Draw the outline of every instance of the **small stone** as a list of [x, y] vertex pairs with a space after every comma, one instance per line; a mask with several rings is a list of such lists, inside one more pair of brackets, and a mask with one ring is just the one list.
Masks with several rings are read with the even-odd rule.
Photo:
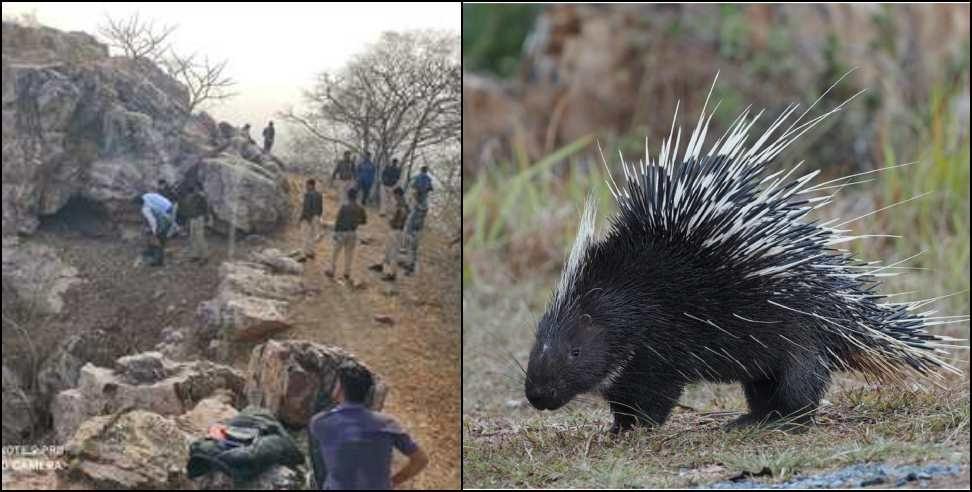
[[117, 359], [115, 366], [116, 371], [124, 376], [127, 381], [132, 384], [143, 384], [152, 383], [160, 381], [166, 377], [166, 373], [163, 361], [163, 355], [158, 352], [148, 352], [135, 355], [127, 356]]
[[374, 321], [383, 324], [390, 325], [394, 325], [395, 321], [391, 316], [378, 314], [374, 316]]
[[511, 409], [515, 409], [522, 408], [524, 405], [524, 401], [521, 399], [511, 399], [506, 402], [506, 407]]
[[875, 477], [870, 479], [860, 482], [859, 487], [866, 487], [885, 483], [885, 477]]

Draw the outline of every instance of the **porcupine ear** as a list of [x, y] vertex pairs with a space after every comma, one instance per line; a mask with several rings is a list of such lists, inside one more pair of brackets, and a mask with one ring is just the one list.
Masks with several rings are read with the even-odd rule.
[[595, 325], [591, 316], [591, 315], [585, 313], [580, 316], [576, 328], [576, 337], [582, 340], [590, 339], [597, 335], [598, 329]]

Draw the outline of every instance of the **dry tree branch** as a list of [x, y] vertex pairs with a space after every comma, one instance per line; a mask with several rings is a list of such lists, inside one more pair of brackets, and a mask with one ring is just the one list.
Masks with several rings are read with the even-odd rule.
[[135, 59], [147, 59], [158, 63], [169, 48], [167, 40], [176, 29], [177, 25], [156, 26], [155, 22], [142, 20], [137, 12], [127, 19], [117, 19], [107, 15], [103, 24], [98, 29], [100, 34], [108, 40], [109, 45], [121, 49], [125, 56]]

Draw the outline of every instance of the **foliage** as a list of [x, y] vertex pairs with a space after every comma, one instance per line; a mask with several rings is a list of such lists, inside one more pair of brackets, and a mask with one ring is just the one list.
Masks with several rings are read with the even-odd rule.
[[463, 4], [463, 55], [464, 69], [472, 71], [487, 71], [502, 77], [509, 77], [514, 73], [523, 49], [523, 45], [542, 6], [534, 5], [503, 5]]

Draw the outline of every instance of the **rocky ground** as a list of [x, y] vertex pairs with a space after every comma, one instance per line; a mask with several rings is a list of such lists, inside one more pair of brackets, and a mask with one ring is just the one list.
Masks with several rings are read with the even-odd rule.
[[[419, 273], [414, 277], [400, 276], [394, 285], [381, 281], [377, 274], [366, 269], [383, 258], [386, 221], [369, 209], [368, 223], [359, 230], [359, 237], [369, 244], [358, 244], [351, 278], [362, 285], [357, 288], [324, 276], [322, 269], [329, 264], [332, 247], [330, 232], [326, 229], [317, 247], [317, 258], [305, 266], [304, 283], [316, 291], [295, 305], [293, 317], [294, 328], [281, 335], [287, 338], [307, 340], [344, 347], [386, 379], [391, 388], [383, 409], [398, 419], [427, 451], [431, 461], [428, 469], [420, 475], [412, 486], [416, 488], [458, 488], [460, 484], [460, 355], [459, 351], [460, 295], [458, 260], [445, 235], [429, 234], [421, 247], [422, 261]], [[302, 244], [299, 228], [289, 228], [277, 245], [292, 250]], [[332, 219], [338, 208], [333, 191], [325, 189], [325, 220]], [[388, 318], [381, 322], [376, 317]]]
[[[218, 360], [245, 375], [249, 369], [252, 348], [259, 340], [225, 342], [227, 350], [211, 351], [207, 344], [208, 337], [219, 336], [199, 307], [231, 288], [240, 288], [235, 277], [227, 282], [227, 272], [254, 271], [254, 253], [271, 247], [290, 252], [301, 244], [299, 227], [291, 224], [272, 237], [241, 238], [231, 243], [224, 236], [210, 235], [211, 260], [203, 266], [188, 261], [188, 242], [180, 237], [170, 243], [166, 267], [156, 269], [139, 264], [142, 239], [136, 226], [98, 233], [74, 223], [44, 224], [35, 235], [24, 242], [49, 246], [65, 265], [76, 266], [78, 282], [65, 292], [61, 312], [36, 319], [28, 340], [13, 330], [4, 330], [5, 365], [23, 371], [29, 363], [13, 354], [28, 353], [31, 345], [44, 357], [46, 395], [54, 409], [91, 406], [70, 403], [82, 396], [55, 399], [57, 392], [74, 386], [79, 375], [90, 383], [99, 373], [79, 369], [84, 360], [111, 369], [118, 357], [165, 347], [177, 332], [178, 356]], [[401, 277], [395, 286], [384, 282], [366, 268], [383, 257], [386, 226], [383, 219], [374, 214], [362, 229], [354, 267], [356, 287], [323, 277], [321, 266], [332, 250], [328, 230], [318, 244], [318, 259], [304, 266], [302, 277], [280, 272], [258, 280], [272, 296], [273, 285], [286, 281], [296, 286], [284, 312], [286, 325], [267, 336], [341, 347], [370, 366], [390, 389], [383, 410], [396, 417], [427, 450], [432, 460], [429, 469], [410, 485], [419, 488], [454, 488], [459, 486], [459, 310], [458, 261], [445, 236], [430, 234], [423, 246], [423, 265], [417, 277]], [[40, 488], [72, 485], [43, 474], [20, 473], [4, 475], [4, 486]], [[82, 415], [56, 418], [71, 427], [59, 435], [41, 422], [34, 443], [61, 442], [87, 417]], [[328, 196], [326, 214], [336, 214], [337, 204]], [[188, 402], [173, 412], [177, 413], [192, 407]], [[244, 267], [227, 268], [228, 260]], [[248, 285], [245, 293], [260, 289]]]

